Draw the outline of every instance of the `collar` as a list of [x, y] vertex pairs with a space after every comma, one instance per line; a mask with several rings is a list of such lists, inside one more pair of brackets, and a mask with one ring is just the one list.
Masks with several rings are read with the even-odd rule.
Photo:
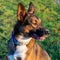
[[19, 43], [17, 39], [15, 37], [14, 32], [12, 32], [11, 39], [16, 46], [20, 44]]
[[12, 32], [12, 34], [11, 39], [16, 46], [19, 45], [27, 45], [30, 41], [32, 38], [33, 37], [27, 37], [21, 36], [20, 38], [16, 39], [14, 35], [14, 32]]

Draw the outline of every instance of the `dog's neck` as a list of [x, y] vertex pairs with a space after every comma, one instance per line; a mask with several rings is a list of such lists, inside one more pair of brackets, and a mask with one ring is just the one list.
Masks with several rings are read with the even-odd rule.
[[26, 45], [30, 43], [28, 42], [30, 42], [32, 38], [30, 37], [26, 37], [28, 38], [21, 36], [16, 38], [20, 43], [21, 44], [16, 46], [16, 50], [14, 56], [15, 57], [21, 57], [22, 60], [24, 60], [26, 56], [26, 53], [28, 49]]
[[20, 45], [22, 42], [23, 45], [27, 45], [30, 41], [32, 38], [33, 37], [29, 37], [19, 36], [15, 38], [19, 41], [17, 42], [20, 42]]

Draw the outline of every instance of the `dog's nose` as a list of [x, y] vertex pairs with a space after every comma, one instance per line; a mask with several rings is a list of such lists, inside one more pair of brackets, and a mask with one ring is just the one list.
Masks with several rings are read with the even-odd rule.
[[50, 34], [50, 30], [46, 29], [45, 34], [49, 34], [48, 35]]

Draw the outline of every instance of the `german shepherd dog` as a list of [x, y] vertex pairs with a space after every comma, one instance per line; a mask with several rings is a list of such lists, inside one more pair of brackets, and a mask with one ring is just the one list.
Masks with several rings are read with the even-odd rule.
[[[12, 59], [9, 59], [9, 56], [7, 60], [51, 60], [47, 52], [44, 50], [36, 43], [35, 42], [36, 38], [37, 40], [41, 40], [41, 41], [45, 39], [49, 34], [50, 33], [48, 29], [43, 28], [42, 24], [41, 23], [41, 19], [38, 18], [35, 14], [35, 8], [32, 2], [29, 4], [28, 12], [27, 10], [26, 12], [26, 10], [22, 4], [20, 2], [18, 5], [17, 19], [17, 23], [15, 24], [13, 32], [14, 32], [14, 35], [16, 39], [19, 43], [20, 44], [15, 45], [17, 44], [14, 44], [10, 47], [14, 47], [12, 46], [16, 47], [12, 49], [15, 49], [13, 56], [12, 54], [13, 57], [12, 58], [10, 54], [10, 58]], [[10, 42], [9, 44], [11, 45]]]

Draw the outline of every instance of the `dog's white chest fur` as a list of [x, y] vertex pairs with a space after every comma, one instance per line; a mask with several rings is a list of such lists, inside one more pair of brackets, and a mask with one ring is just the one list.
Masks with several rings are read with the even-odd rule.
[[14, 54], [12, 55], [8, 55], [8, 60], [17, 60], [17, 57], [20, 57], [22, 59], [20, 60], [24, 60], [26, 56], [26, 53], [28, 49], [26, 46], [30, 41], [32, 38], [26, 38], [22, 36], [18, 39], [17, 39], [20, 43], [20, 45], [16, 46], [16, 50]]
[[19, 38], [20, 45], [22, 42], [22, 45], [18, 46], [16, 46], [16, 50], [14, 54], [14, 59], [16, 60], [17, 57], [19, 57], [23, 60], [25, 59], [26, 55], [26, 53], [28, 49], [26, 46], [26, 44], [28, 44], [31, 39], [32, 38], [26, 39], [28, 38], [23, 39], [25, 38], [21, 38], [20, 40]]
[[26, 58], [26, 53], [28, 49], [27, 49], [26, 45], [21, 45], [23, 46], [17, 46], [17, 48], [14, 54], [14, 59], [18, 60], [17, 59], [17, 57], [19, 57], [23, 60], [24, 60], [25, 56]]

